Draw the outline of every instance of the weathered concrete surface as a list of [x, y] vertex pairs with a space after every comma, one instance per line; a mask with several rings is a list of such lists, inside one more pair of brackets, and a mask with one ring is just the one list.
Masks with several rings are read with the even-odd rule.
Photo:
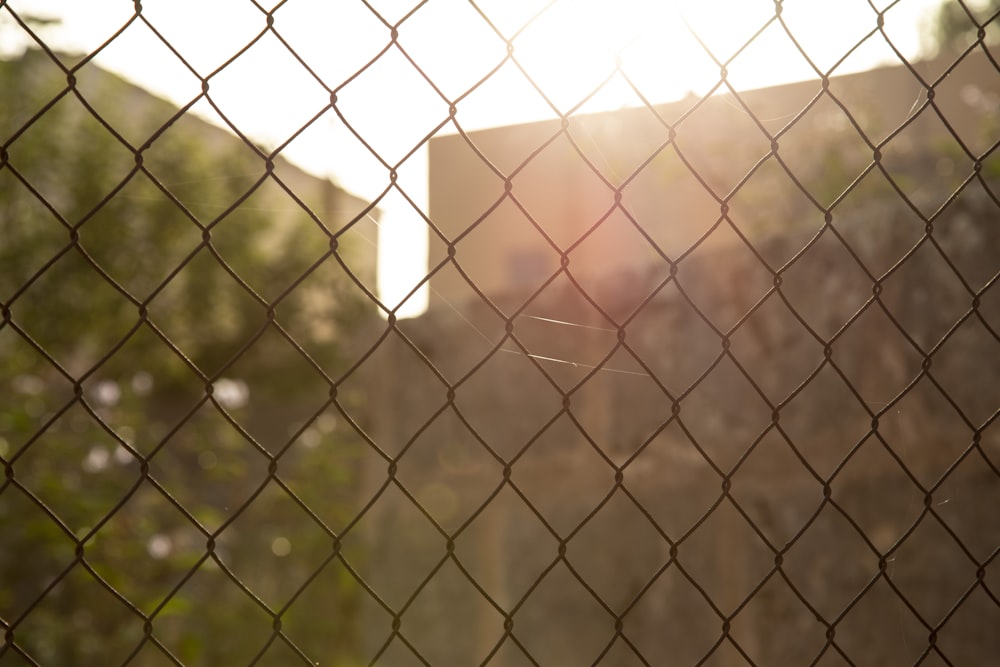
[[[602, 315], [563, 274], [539, 296], [510, 292], [495, 304], [514, 324], [508, 337], [504, 317], [476, 298], [397, 325], [377, 352], [381, 409], [373, 437], [395, 463], [390, 480], [384, 460], [368, 470], [366, 494], [389, 484], [365, 520], [369, 546], [365, 578], [400, 620], [398, 637], [392, 635], [392, 614], [369, 605], [366, 644], [369, 657], [393, 636], [377, 664], [418, 664], [403, 638], [432, 665], [482, 664], [504, 665], [695, 664], [711, 651], [707, 665], [808, 664], [822, 651], [825, 664], [911, 664], [927, 651], [933, 664], [990, 665], [1000, 653], [995, 554], [1000, 542], [1000, 434], [992, 420], [1000, 403], [1000, 298], [994, 288], [973, 296], [996, 273], [1000, 239], [993, 200], [970, 189], [937, 218], [932, 232], [897, 270], [885, 273], [920, 240], [904, 210], [874, 201], [838, 219], [835, 231], [851, 245], [849, 252], [829, 228], [783, 272], [780, 289], [756, 256], [738, 241], [683, 260], [673, 280], [655, 271], [587, 289], [609, 317]], [[812, 238], [801, 234], [768, 238], [756, 248], [761, 257], [792, 256]], [[857, 256], [879, 280], [878, 300]], [[637, 313], [632, 308], [660, 288]]]

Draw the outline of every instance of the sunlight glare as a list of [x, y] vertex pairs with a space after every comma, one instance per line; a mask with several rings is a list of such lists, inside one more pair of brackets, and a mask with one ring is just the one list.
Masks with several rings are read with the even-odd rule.
[[[817, 71], [841, 74], [899, 61], [893, 48], [908, 58], [919, 56], [922, 24], [941, 0], [900, 0], [896, 2], [775, 0], [486, 0], [438, 0], [422, 4], [401, 0], [366, 3], [324, 3], [295, 0], [274, 10], [274, 28], [296, 52], [294, 56], [270, 34], [212, 77], [212, 91], [245, 134], [265, 144], [278, 145], [326, 103], [327, 93], [296, 61], [300, 57], [330, 89], [338, 89], [338, 108], [357, 131], [357, 137], [330, 111], [301, 139], [290, 143], [281, 153], [314, 174], [328, 175], [350, 192], [373, 201], [390, 187], [389, 171], [379, 158], [391, 166], [408, 154], [394, 184], [427, 213], [427, 153], [424, 138], [441, 122], [441, 134], [459, 131], [448, 119], [448, 101], [457, 100], [455, 118], [463, 131], [676, 100], [688, 96], [747, 89], [817, 77]], [[267, 28], [263, 9], [239, 0], [202, 4], [144, 0], [141, 13], [202, 76], [206, 77]], [[135, 22], [96, 57], [101, 65], [183, 106], [200, 94], [200, 83], [141, 22]], [[395, 195], [379, 201], [382, 224], [379, 245], [379, 293], [390, 310], [425, 277], [427, 224], [404, 198]], [[63, 49], [93, 52], [132, 17], [117, 0], [71, 3], [54, 0], [10, 0], [15, 9], [64, 19], [51, 33]], [[426, 302], [426, 287], [396, 311], [400, 316], [420, 314]], [[390, 27], [408, 15], [398, 27], [398, 45], [391, 44]], [[7, 27], [2, 38], [25, 42]], [[883, 32], [876, 30], [880, 10], [885, 13]], [[860, 46], [843, 65], [837, 63], [860, 42]], [[221, 123], [216, 114], [207, 114], [209, 122]]]

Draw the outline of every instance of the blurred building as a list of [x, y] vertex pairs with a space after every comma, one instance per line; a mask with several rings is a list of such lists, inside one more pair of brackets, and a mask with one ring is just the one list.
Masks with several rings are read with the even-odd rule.
[[1000, 164], [995, 156], [1000, 76], [983, 53], [972, 53], [957, 64], [939, 60], [741, 93], [592, 115], [435, 138], [430, 145], [430, 218], [453, 247], [431, 234], [431, 310], [423, 317], [398, 323], [406, 341], [389, 336], [381, 348], [383, 411], [372, 435], [392, 464], [380, 460], [369, 470], [368, 493], [380, 497], [365, 519], [372, 542], [363, 574], [382, 603], [367, 610], [366, 650], [383, 664], [413, 664], [396, 634], [428, 664], [807, 664], [833, 660], [910, 663], [933, 651], [955, 664], [987, 665], [997, 652], [995, 600], [972, 594], [1000, 536], [981, 503], [1000, 494], [995, 462], [1000, 446], [996, 427], [1000, 294], [994, 286], [1000, 247], [996, 196]]
[[[835, 222], [843, 206], [837, 200], [865, 170], [884, 171], [902, 193], [927, 215], [933, 212], [935, 194], [958, 186], [975, 156], [988, 155], [996, 136], [1000, 94], [1000, 76], [989, 58], [979, 49], [956, 64], [949, 58], [883, 67], [861, 73], [831, 77], [826, 85], [818, 79], [735, 94], [726, 92], [704, 99], [692, 97], [669, 104], [570, 117], [565, 124], [554, 120], [438, 137], [430, 142], [430, 216], [446, 240], [454, 241], [454, 261], [449, 263], [445, 241], [431, 233], [429, 267], [443, 266], [431, 279], [431, 306], [465, 301], [474, 294], [462, 272], [488, 297], [534, 290], [556, 272], [565, 251], [570, 273], [588, 287], [615, 276], [619, 282], [653, 267], [667, 268], [659, 253], [672, 260], [684, 256], [708, 233], [704, 248], [736, 239], [729, 220], [752, 240], [775, 233], [818, 227], [828, 206]], [[726, 229], [709, 234], [717, 223]]]

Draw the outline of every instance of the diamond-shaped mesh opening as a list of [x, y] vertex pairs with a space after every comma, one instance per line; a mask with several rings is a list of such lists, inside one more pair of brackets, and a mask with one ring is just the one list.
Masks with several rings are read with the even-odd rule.
[[[803, 115], [794, 117], [794, 122], [778, 138], [779, 147], [778, 154], [801, 188], [821, 206], [828, 207], [847, 189], [871, 160], [871, 150], [830, 95], [819, 95]], [[808, 91], [818, 96], [820, 90]]]
[[573, 115], [570, 120], [569, 131], [579, 149], [600, 175], [616, 187], [620, 187], [633, 176], [641, 177], [651, 159], [655, 160], [664, 144], [670, 137], [669, 131], [663, 119], [649, 107], [641, 106], [637, 108], [627, 108], [621, 116], [609, 117], [602, 115]]
[[[179, 211], [177, 215], [204, 227], [210, 225], [256, 188], [265, 171], [263, 161], [255, 148], [243, 142], [232, 142], [225, 131], [196, 121], [194, 113], [207, 117], [220, 126], [225, 123], [203, 97], [192, 106], [190, 111], [156, 136], [155, 141], [143, 151], [143, 166], [159, 184], [161, 190], [165, 190], [186, 209], [187, 213]], [[224, 159], [230, 168], [214, 182], [205, 178], [204, 173], [216, 159]], [[199, 138], [190, 136], [195, 130], [206, 135], [200, 139], [214, 149], [209, 153], [199, 149]], [[254, 211], [250, 209], [246, 213], [253, 216]]]
[[[624, 612], [662, 565], [664, 543], [651, 523], [624, 493], [616, 492], [574, 536], [567, 550], [567, 560], [583, 579], [593, 583], [594, 593], [618, 615]], [[600, 577], [597, 573], [614, 569], [614, 577]], [[637, 542], [631, 542], [632, 535], [639, 535]], [[627, 534], [630, 539], [621, 539]]]
[[[282, 611], [281, 619], [283, 632], [299, 651], [320, 661], [328, 660], [334, 662], [359, 653], [357, 637], [358, 627], [357, 605], [361, 595], [365, 595], [349, 565], [352, 554], [339, 552], [338, 557], [333, 558], [336, 548], [331, 540], [327, 545], [326, 554], [330, 559], [317, 568], [303, 584], [300, 592]], [[315, 547], [317, 555], [322, 551], [318, 542]]]
[[[456, 406], [464, 418], [480, 436], [495, 452], [506, 460], [514, 458], [541, 428], [562, 410], [562, 399], [557, 390], [549, 385], [532, 360], [508, 343], [501, 352], [495, 353], [466, 380], [456, 394]], [[484, 398], [491, 395], [498, 383], [525, 387], [535, 385], [550, 386], [550, 390], [536, 392], [530, 396], [524, 392], [503, 396], [500, 401], [487, 403]], [[513, 424], [499, 417], [514, 411], [520, 416]]]
[[[500, 481], [500, 465], [461, 420], [459, 414], [452, 410], [446, 410], [415, 438], [400, 461], [398, 480], [412, 492], [417, 503], [425, 509], [442, 528], [451, 534], [469, 518], [470, 514], [481, 506]], [[427, 474], [427, 470], [434, 470], [434, 474]]]
[[[345, 123], [369, 148], [378, 159], [392, 165], [397, 164], [430, 133], [446, 120], [449, 106], [397, 48], [391, 48], [363, 70], [357, 77], [345, 82], [344, 87], [336, 91], [335, 109]], [[373, 82], [387, 79], [395, 81], [390, 93], [395, 96], [376, 105], [364, 91], [371, 88]], [[419, 113], [419, 122], [392, 123], [392, 118], [405, 109], [410, 113]], [[379, 128], [396, 127], [395, 131], [388, 133]]]
[[363, 443], [333, 408], [326, 408], [308, 426], [297, 431], [297, 436], [281, 454], [279, 472], [280, 483], [303, 504], [307, 511], [330, 530], [339, 534], [351, 527], [370, 499], [357, 491], [358, 472], [374, 466], [383, 460], [372, 449]]
[[787, 269], [782, 272], [782, 282], [780, 293], [809, 328], [824, 340], [830, 340], [864, 305], [871, 297], [871, 280], [842, 241], [829, 231], [825, 231], [798, 255]]
[[[470, 211], [468, 219], [478, 219], [484, 216], [477, 226], [455, 244], [454, 262], [462, 276], [456, 280], [472, 283], [467, 291], [478, 289], [490, 300], [504, 297], [509, 293], [528, 294], [542, 287], [559, 268], [560, 262], [558, 251], [544, 240], [521, 207], [510, 198], [499, 199], [492, 201], [484, 201], [481, 209]], [[504, 258], [503, 266], [490, 271], [475, 260], [485, 252], [491, 252]]]
[[[256, 495], [243, 512], [224, 527], [217, 540], [223, 563], [251, 592], [273, 609], [281, 609], [303, 587], [333, 553], [332, 540], [319, 524], [313, 521], [290, 495], [271, 481]], [[279, 579], [272, 579], [268, 573], [274, 569], [281, 569], [285, 575]]]
[[848, 326], [832, 344], [832, 358], [857, 395], [874, 411], [882, 410], [891, 403], [920, 372], [922, 363], [921, 355], [876, 300], [850, 321]]
[[[696, 525], [711, 509], [718, 499], [718, 487], [719, 475], [707, 458], [704, 449], [689, 440], [682, 425], [684, 421], [683, 415], [679, 421], [670, 422], [625, 469], [623, 477], [629, 493], [643, 510], [669, 538], [678, 539]], [[664, 467], [672, 471], [666, 477], [659, 472]]]
[[[919, 517], [923, 507], [924, 495], [885, 445], [874, 436], [864, 441], [839, 472], [834, 484], [833, 497], [838, 507], [850, 521], [860, 529], [860, 533], [879, 552], [886, 553], [900, 540]], [[881, 487], [895, 490], [893, 498], [876, 506], [871, 505], [870, 499]], [[866, 470], [876, 471], [876, 475], [867, 477], [862, 473]]]
[[[171, 609], [175, 589], [188, 575], [205, 554], [205, 535], [148, 483], [137, 487], [125, 503], [115, 508], [115, 512], [96, 531], [86, 543], [86, 562], [106, 581], [147, 616], [168, 616], [177, 609]], [[100, 489], [102, 494], [114, 489]]]
[[37, 439], [17, 451], [17, 481], [41, 502], [70, 529], [81, 536], [96, 527], [98, 523], [137, 482], [135, 468], [129, 466], [133, 457], [121, 449], [118, 440], [107, 434], [84, 408], [74, 405], [60, 415], [57, 420]]
[[1000, 487], [995, 478], [993, 470], [976, 450], [958, 464], [956, 469], [934, 492], [934, 511], [947, 528], [954, 533], [963, 547], [979, 562], [987, 562], [992, 554], [991, 549], [996, 540], [997, 525], [991, 521], [991, 508], [995, 506], [995, 500], [1000, 494]]
[[[523, 127], [530, 128], [538, 118], [546, 117], [552, 110], [540, 92], [525, 77], [513, 60], [505, 59], [499, 67], [477, 85], [465, 93], [456, 109], [455, 122], [465, 130], [492, 124], [484, 122], [496, 108], [498, 97], [517, 96], [518, 104], [507, 109], [513, 122], [520, 121], [529, 122]], [[518, 163], [506, 164], [497, 161], [497, 166], [504, 170], [517, 168]], [[539, 124], [551, 127], [547, 122]], [[474, 142], [478, 143], [481, 137], [477, 137]]]
[[762, 398], [731, 359], [724, 357], [698, 385], [684, 398], [680, 415], [693, 439], [713, 464], [728, 473], [770, 422], [770, 411]]
[[[249, 595], [235, 584], [214, 560], [205, 560], [191, 575], [177, 594], [166, 604], [153, 622], [153, 636], [182, 663], [221, 659], [228, 655], [248, 664], [270, 639], [273, 622], [268, 613]], [[231, 614], [239, 618], [248, 632], [243, 637], [220, 636], [219, 629], [227, 624], [226, 617]]]
[[[693, 174], [689, 165], [699, 159], [706, 160], [724, 151], [722, 147], [701, 148], [701, 152], [708, 152], [708, 157], [702, 157], [700, 152], [689, 156], [683, 139], [689, 134], [694, 136], [693, 144], [700, 147], [699, 137], [708, 132], [707, 128], [697, 127], [690, 130], [685, 123], [678, 129], [675, 141], [650, 155], [622, 190], [622, 208], [627, 211], [665, 256], [672, 259], [686, 252], [706, 234], [720, 218], [720, 207], [718, 199], [731, 184], [727, 177], [728, 173], [713, 167], [695, 169], [701, 180]], [[701, 117], [694, 116], [695, 123]]]
[[926, 232], [926, 223], [913, 210], [888, 203], [887, 198], [893, 187], [875, 170], [868, 172], [840, 202], [835, 210], [836, 216], [832, 222], [838, 238], [852, 255], [857, 257], [861, 265], [859, 269], [865, 270], [876, 278], [885, 274], [923, 238]]
[[[127, 178], [135, 163], [134, 157], [85, 107], [76, 96], [70, 93], [63, 96], [31, 124], [24, 126], [24, 130], [7, 148], [9, 163], [41, 198], [71, 225], [76, 225], [83, 220], [110, 195], [117, 185]], [[67, 144], [79, 147], [63, 159], [50, 164], [39, 156], [57, 154], [62, 146]]]
[[137, 299], [144, 300], [168, 278], [176, 268], [201, 242], [201, 232], [145, 174], [137, 174], [81, 229], [80, 246], [108, 276]]
[[[780, 425], [783, 432], [808, 465], [823, 479], [828, 479], [839, 465], [849, 456], [854, 446], [863, 440], [871, 429], [871, 418], [833, 365], [825, 363], [803, 388], [787, 403], [782, 406], [780, 413]], [[818, 433], [812, 426], [820, 416], [836, 413], [839, 419]]]
[[[695, 248], [682, 264], [677, 277], [693, 304], [716, 330], [727, 332], [734, 328], [768, 292], [773, 284], [773, 276], [752, 251], [728, 225], [723, 224], [713, 232], [706, 243]], [[724, 261], [732, 267], [731, 273], [724, 277], [714, 275], [707, 261], [708, 257]]]
[[[314, 223], [306, 212], [273, 181], [268, 178], [249, 196], [237, 210], [220, 221], [212, 230], [212, 245], [222, 259], [256, 292], [272, 303], [329, 250], [329, 239], [318, 224]], [[256, 247], [246, 241], [253, 236], [253, 228], [261, 226], [268, 216], [283, 220], [282, 229], [269, 236], [260, 235]]]
[[[452, 561], [439, 569], [410, 607], [411, 613], [403, 615], [402, 633], [409, 638], [417, 652], [430, 664], [439, 664], [445, 661], [450, 652], [456, 649], [481, 661], [490, 653], [503, 635], [503, 618]], [[448, 625], [427, 621], [435, 618], [450, 618]]]
[[[542, 664], [552, 661], [556, 656], [569, 655], [581, 662], [593, 663], [612, 640], [614, 632], [607, 619], [613, 618], [575, 576], [564, 562], [560, 561], [542, 578], [514, 614], [513, 634], [531, 657]], [[547, 615], [547, 604], [541, 602], [553, 596], [556, 598], [564, 612], [542, 623], [542, 619]]]
[[613, 316], [622, 317], [633, 312], [649, 293], [643, 284], [647, 281], [643, 271], [629, 267], [633, 261], [634, 265], [653, 264], [651, 271], [659, 270], [662, 259], [659, 251], [636, 229], [635, 224], [620, 208], [614, 208], [600, 223], [571, 253], [572, 273], [582, 292], [587, 294], [601, 310]]
[[[878, 578], [836, 626], [835, 641], [838, 647], [849, 660], [857, 665], [908, 664], [918, 660], [927, 648], [928, 630], [919, 620], [883, 578]], [[875, 635], [891, 630], [892, 641], [880, 642], [877, 648], [872, 648]], [[883, 630], [880, 624], [886, 618], [893, 618], [888, 630]]]
[[0, 9], [0, 326], [0, 660], [3, 665], [700, 665], [992, 665], [997, 654], [1000, 360], [998, 73], [996, 2], [860, 2], [810, 8], [781, 3], [478, 3], [154, 2], [95, 13], [81, 3], [36, 10], [14, 0]]
[[[238, 58], [211, 78], [208, 98], [217, 106], [221, 114], [242, 131], [250, 131], [254, 122], [252, 108], [266, 106], [269, 116], [268, 127], [260, 139], [274, 146], [280, 145], [307, 125], [330, 104], [330, 93], [299, 62], [280, 42], [274, 33], [268, 33], [240, 54]], [[246, 99], [242, 82], [251, 76], [255, 79], [259, 97]], [[261, 15], [260, 24], [265, 23]]]
[[[426, 579], [443, 561], [446, 555], [446, 539], [414, 504], [405, 493], [393, 484], [383, 492], [374, 508], [364, 515], [351, 539], [351, 543], [373, 551], [353, 565], [364, 580], [372, 579], [371, 588], [394, 615], [398, 613]], [[390, 577], [383, 576], [383, 572], [392, 572]]]
[[[11, 582], [15, 582], [2, 597], [2, 611], [5, 622], [9, 623], [24, 616], [49, 587], [73, 563], [76, 544], [73, 537], [56, 518], [28, 494], [12, 484], [7, 484], [0, 493], [0, 512], [4, 519], [0, 526], [0, 534], [8, 546], [2, 556], [5, 569], [12, 574]], [[38, 533], [48, 538], [49, 548], [31, 561], [15, 558], [16, 554], [30, 548], [32, 536], [16, 528], [19, 521], [31, 521]]]
[[[305, 426], [307, 422], [328, 400], [329, 386], [320, 371], [283, 336], [273, 327], [268, 327], [235, 362], [227, 367], [225, 376], [213, 384], [217, 397], [228, 410], [239, 426], [270, 452], [275, 454], [282, 450], [290, 438]], [[295, 397], [291, 402], [280, 401], [284, 397]]]
[[[1000, 619], [996, 609], [995, 594], [991, 596], [978, 584], [963, 601], [938, 634], [937, 643], [943, 655], [953, 660], [958, 659], [968, 660], [971, 664], [988, 656], [997, 654], [998, 647], [996, 638], [990, 630]], [[979, 655], [972, 646], [983, 647]]]
[[[754, 664], [765, 664], [776, 659], [792, 661], [796, 664], [810, 664], [826, 646], [826, 629], [780, 576], [776, 573], [758, 590], [748, 604], [733, 621], [732, 635]], [[783, 625], [795, 631], [764, 646], [758, 639], [776, 620], [780, 618]]]
[[928, 378], [922, 378], [897, 402], [879, 418], [879, 433], [902, 463], [925, 488], [931, 488], [960, 458], [971, 442], [972, 432], [936, 386]]
[[785, 400], [810, 377], [823, 360], [824, 353], [821, 345], [802, 324], [787, 304], [773, 293], [748, 315], [732, 337], [731, 357], [741, 368], [741, 372], [750, 377], [771, 404], [776, 404]]
[[[998, 346], [997, 335], [976, 318], [970, 318], [965, 320], [943, 344], [935, 355], [934, 377], [939, 378], [944, 390], [969, 421], [976, 425], [984, 423], [995, 414], [998, 389], [990, 383], [983, 384], [981, 391], [970, 391], [971, 387], [978, 384], [986, 374], [993, 378], [1000, 371], [998, 357], [985, 351]], [[964, 378], [964, 385], [959, 384], [959, 377]]]
[[[616, 466], [626, 466], [646, 449], [651, 441], [659, 435], [669, 419], [669, 408], [671, 401], [667, 392], [643, 367], [640, 360], [621, 347], [610, 358], [598, 373], [587, 382], [585, 396], [590, 393], [590, 397], [585, 399], [588, 406], [580, 418], [583, 425], [592, 434], [599, 435], [601, 449]], [[632, 414], [629, 419], [621, 419], [626, 403]], [[603, 396], [611, 396], [612, 400], [605, 405], [599, 400]]]
[[[721, 350], [718, 333], [705, 319], [674, 280], [670, 280], [630, 321], [633, 334], [627, 338], [629, 344], [645, 362], [663, 386], [677, 397], [706, 373], [719, 357]], [[671, 335], [663, 335], [668, 329]]]
[[[118, 599], [111, 591], [79, 563], [59, 575], [61, 575], [15, 627], [13, 637], [14, 643], [30, 656], [38, 656], [47, 663], [73, 662], [79, 654], [85, 656], [99, 650], [111, 660], [123, 663], [142, 636], [142, 620]], [[93, 637], [95, 644], [79, 646], [71, 638], [78, 633]], [[59, 631], [53, 630], [52, 624], [58, 618]], [[97, 645], [96, 637], [102, 637], [101, 646]]]
[[608, 316], [602, 312], [577, 289], [575, 279], [561, 272], [546, 286], [537, 299], [525, 306], [525, 314], [517, 319], [509, 348], [525, 353], [537, 361], [548, 376], [562, 391], [571, 394], [578, 389], [584, 396], [587, 392], [585, 379], [594, 369], [614, 352], [617, 342], [617, 332], [611, 328]]
[[[775, 428], [756, 443], [733, 477], [733, 496], [747, 515], [770, 543], [778, 547], [792, 542], [811, 516], [814, 507], [818, 507], [823, 496], [820, 484], [801, 462], [801, 453], [794, 449]], [[786, 498], [772, 498], [748, 490], [748, 480], [763, 478], [781, 478], [788, 497], [795, 498], [795, 503], [789, 504]]]
[[528, 503], [513, 489], [506, 487], [491, 499], [471, 524], [464, 528], [456, 544], [455, 554], [465, 570], [483, 592], [504, 609], [509, 610], [526, 595], [537, 580], [552, 564], [557, 547], [556, 539]]
[[[137, 319], [134, 308], [122, 293], [110, 284], [78, 250], [73, 249], [64, 254], [33, 282], [10, 307], [13, 322], [23, 335], [42, 348], [49, 357], [62, 366], [78, 372], [88, 369], [103, 355], [112, 350], [133, 328]], [[58, 311], [48, 308], [44, 294], [57, 293]]]
[[[887, 180], [907, 197], [913, 207], [924, 216], [929, 216], [942, 205], [949, 194], [955, 191], [970, 173], [971, 161], [963, 152], [954, 137], [949, 134], [941, 119], [931, 107], [916, 111], [911, 121], [900, 132], [889, 138], [880, 151], [879, 165]], [[939, 145], [928, 148], [920, 138], [927, 135], [938, 136]], [[925, 159], [915, 159], [922, 153]], [[935, 184], [934, 188], [929, 187], [931, 183]]]
[[[813, 510], [815, 516], [783, 555], [782, 571], [790, 584], [802, 599], [822, 618], [822, 622], [831, 623], [838, 619], [867, 585], [876, 572], [876, 558], [852, 525], [834, 506], [827, 504]], [[830, 544], [837, 544], [836, 549], [831, 551], [826, 547]], [[828, 589], [832, 580], [837, 584]]]
[[973, 182], [953, 199], [935, 222], [934, 238], [940, 246], [943, 255], [973, 291], [980, 291], [996, 273], [996, 269], [983, 257], [983, 253], [996, 246], [998, 230], [992, 225], [988, 224], [989, 216], [985, 214], [991, 204], [988, 194], [978, 182]]
[[[975, 582], [976, 564], [964, 554], [942, 525], [927, 515], [892, 555], [890, 579], [923, 620], [932, 625], [938, 625], [964, 594]], [[947, 570], [953, 577], [942, 574]], [[943, 563], [949, 563], [948, 567], [942, 568]]]
[[233, 516], [241, 505], [249, 500], [266, 475], [267, 460], [247, 438], [245, 434], [236, 429], [212, 402], [204, 402], [191, 413], [178, 428], [173, 429], [149, 463], [150, 473], [167, 494], [185, 507], [197, 508], [191, 512], [193, 517], [211, 531], [217, 530]]
[[654, 579], [644, 586], [641, 596], [625, 617], [624, 632], [646, 660], [654, 664], [674, 661], [694, 664], [709, 652], [718, 640], [720, 621], [719, 616], [704, 596], [681, 571], [675, 563], [671, 563]]
[[[564, 537], [573, 531], [600, 503], [613, 486], [614, 472], [569, 414], [562, 414], [552, 421], [539, 436], [532, 441], [518, 460], [513, 470], [512, 480], [528, 502], [557, 535]], [[567, 476], [562, 486], [552, 486], [550, 478], [557, 473]], [[580, 488], [600, 488], [603, 493], [580, 495]]]
[[[611, 189], [592, 168], [589, 161], [581, 155], [572, 133], [558, 132], [542, 146], [531, 146], [529, 150], [541, 148], [512, 179], [513, 186], [512, 193], [537, 227], [541, 228], [559, 249], [565, 252], [605, 215], [614, 202]], [[538, 233], [539, 244], [543, 237]]]
[[[149, 322], [183, 354], [191, 359], [197, 367], [215, 373], [250, 341], [254, 329], [265, 325], [266, 307], [203, 246], [163, 288], [151, 303], [148, 310]], [[214, 318], [200, 318], [198, 326], [187, 326], [186, 321], [210, 310]]]
[[[724, 615], [733, 614], [752, 593], [766, 576], [773, 564], [773, 554], [730, 500], [725, 498], [706, 515], [705, 519], [678, 548], [678, 560], [688, 574], [703, 590], [708, 599]], [[711, 558], [700, 558], [695, 554], [711, 553]], [[716, 576], [706, 576], [709, 571], [717, 572]], [[738, 561], [741, 565], [734, 567]]]
[[[391, 333], [363, 355], [363, 362], [339, 384], [338, 395], [349, 399], [353, 396], [360, 396], [385, 369], [398, 368], [405, 363], [407, 370], [407, 382], [397, 383], [386, 389], [384, 399], [388, 409], [394, 410], [400, 419], [392, 423], [392, 427], [376, 432], [373, 444], [388, 456], [397, 456], [409, 441], [419, 433], [445, 405], [445, 389], [440, 379], [424, 361], [413, 357], [413, 351], [401, 337]], [[403, 406], [415, 403], [418, 396], [423, 397], [434, 396], [437, 400], [424, 404], [420, 410], [402, 410]]]

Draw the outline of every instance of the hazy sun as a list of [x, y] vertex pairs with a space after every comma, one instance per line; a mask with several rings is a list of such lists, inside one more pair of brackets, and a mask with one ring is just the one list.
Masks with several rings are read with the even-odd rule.
[[[919, 19], [942, 0], [448, 0], [370, 0], [364, 3], [297, 0], [280, 4], [274, 15], [274, 29], [330, 88], [341, 86], [339, 105], [363, 143], [330, 112], [282, 152], [313, 173], [328, 175], [352, 193], [373, 200], [389, 186], [389, 171], [379, 157], [393, 164], [409, 155], [397, 172], [397, 184], [408, 195], [378, 199], [382, 216], [380, 290], [388, 307], [395, 307], [425, 275], [426, 223], [414, 207], [427, 208], [426, 152], [416, 149], [436, 127], [447, 134], [448, 100], [457, 100], [457, 120], [468, 130], [675, 100], [691, 92], [697, 95], [753, 88], [817, 77], [816, 68], [838, 74], [899, 60], [895, 49], [911, 58], [917, 51]], [[267, 35], [212, 79], [213, 99], [239, 122], [240, 130], [265, 143], [279, 145], [326, 104], [330, 96], [275, 37]], [[266, 28], [261, 8], [243, 0], [148, 0], [142, 4], [143, 17], [202, 75], [209, 74]], [[200, 93], [200, 83], [142, 22], [135, 22], [97, 55], [101, 64], [183, 106]], [[62, 18], [61, 48], [83, 52], [95, 51], [129, 20], [135, 9], [107, 0], [99, 3], [109, 11], [93, 11], [92, 3], [16, 0], [17, 8]], [[425, 299], [420, 293], [399, 312], [420, 312]], [[392, 25], [398, 27], [398, 48], [391, 44]], [[883, 31], [875, 30], [883, 13]]]

